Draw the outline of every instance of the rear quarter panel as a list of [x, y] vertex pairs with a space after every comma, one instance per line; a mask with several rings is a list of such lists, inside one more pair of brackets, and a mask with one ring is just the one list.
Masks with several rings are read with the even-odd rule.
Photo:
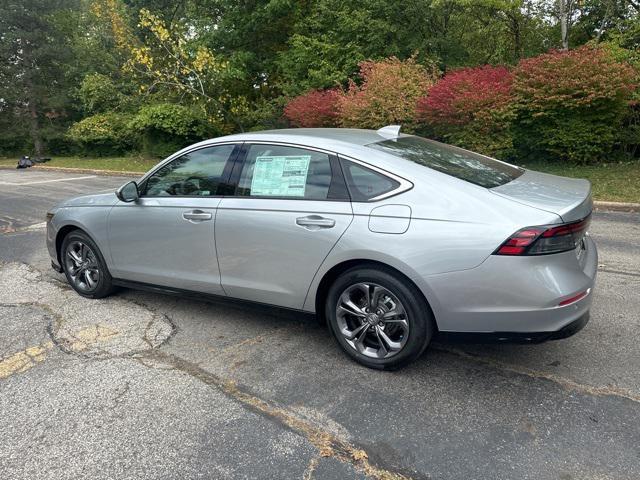
[[[425, 295], [436, 315], [439, 308], [438, 300], [429, 285], [428, 276], [472, 269], [483, 263], [506, 238], [524, 226], [556, 223], [561, 221], [557, 215], [514, 202], [491, 193], [486, 189], [416, 165], [412, 176], [406, 178], [414, 183], [414, 189], [378, 202], [353, 202], [354, 219], [352, 223], [322, 264], [311, 285], [304, 306], [305, 310], [314, 311], [317, 288], [324, 275], [333, 267], [343, 262], [356, 259], [381, 262], [398, 270], [411, 279]], [[404, 233], [380, 233], [369, 230], [370, 214], [383, 205], [407, 205], [411, 214], [409, 226]]]

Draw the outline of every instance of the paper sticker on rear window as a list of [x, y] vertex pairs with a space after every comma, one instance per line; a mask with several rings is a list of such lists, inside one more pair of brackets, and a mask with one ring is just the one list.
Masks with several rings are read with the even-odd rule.
[[251, 185], [251, 196], [287, 196], [304, 197], [305, 193], [305, 189], [311, 156], [309, 155], [303, 155], [301, 156], [260, 156], [256, 158]]

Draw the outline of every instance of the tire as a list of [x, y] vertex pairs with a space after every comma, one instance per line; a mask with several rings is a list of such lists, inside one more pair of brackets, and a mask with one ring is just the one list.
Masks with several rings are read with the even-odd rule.
[[350, 268], [336, 279], [328, 292], [325, 305], [325, 316], [332, 334], [344, 352], [357, 362], [370, 368], [382, 370], [393, 370], [401, 368], [418, 358], [428, 345], [436, 329], [433, 315], [429, 306], [422, 295], [413, 284], [392, 270], [376, 266]]
[[80, 230], [75, 230], [66, 235], [62, 243], [60, 254], [61, 263], [68, 282], [78, 294], [86, 298], [96, 299], [103, 298], [111, 294], [115, 290], [112, 279], [100, 250], [90, 237]]

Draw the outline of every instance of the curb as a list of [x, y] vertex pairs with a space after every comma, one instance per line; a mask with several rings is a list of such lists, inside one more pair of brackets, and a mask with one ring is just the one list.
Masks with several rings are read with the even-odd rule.
[[640, 212], [640, 203], [611, 202], [609, 201], [594, 201], [593, 203], [596, 210], [599, 211], [612, 211], [633, 213], [634, 212]]
[[[98, 175], [113, 176], [140, 177], [147, 172], [137, 172], [119, 171], [101, 170], [80, 168], [62, 167], [52, 167], [33, 165], [30, 169], [41, 171], [53, 171], [69, 173], [86, 173]], [[0, 165], [0, 170], [16, 170], [15, 166], [8, 166]]]

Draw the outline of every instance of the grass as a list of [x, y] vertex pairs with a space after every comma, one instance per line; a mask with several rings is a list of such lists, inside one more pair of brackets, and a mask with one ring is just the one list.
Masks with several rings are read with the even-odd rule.
[[[142, 173], [147, 171], [159, 162], [159, 160], [133, 156], [127, 157], [100, 157], [96, 158], [84, 157], [55, 157], [50, 161], [42, 165], [49, 167], [58, 167], [87, 169], [104, 170], [118, 172], [127, 172]], [[17, 165], [17, 158], [0, 159], [0, 166], [13, 166]]]
[[640, 161], [629, 161], [616, 163], [584, 166], [547, 162], [532, 162], [522, 166], [529, 169], [562, 176], [588, 179], [592, 182], [593, 196], [595, 200], [608, 201], [640, 203]]
[[[585, 178], [591, 181], [593, 188], [594, 200], [640, 203], [640, 161], [630, 161], [615, 163], [585, 166], [546, 162], [532, 162], [522, 166], [530, 169], [562, 176], [581, 178]], [[117, 172], [145, 172], [155, 165], [159, 160], [133, 156], [127, 157], [107, 157], [99, 158], [77, 157], [57, 157], [45, 164], [46, 166], [105, 170]], [[18, 158], [4, 159], [0, 158], [0, 166], [15, 166]]]

